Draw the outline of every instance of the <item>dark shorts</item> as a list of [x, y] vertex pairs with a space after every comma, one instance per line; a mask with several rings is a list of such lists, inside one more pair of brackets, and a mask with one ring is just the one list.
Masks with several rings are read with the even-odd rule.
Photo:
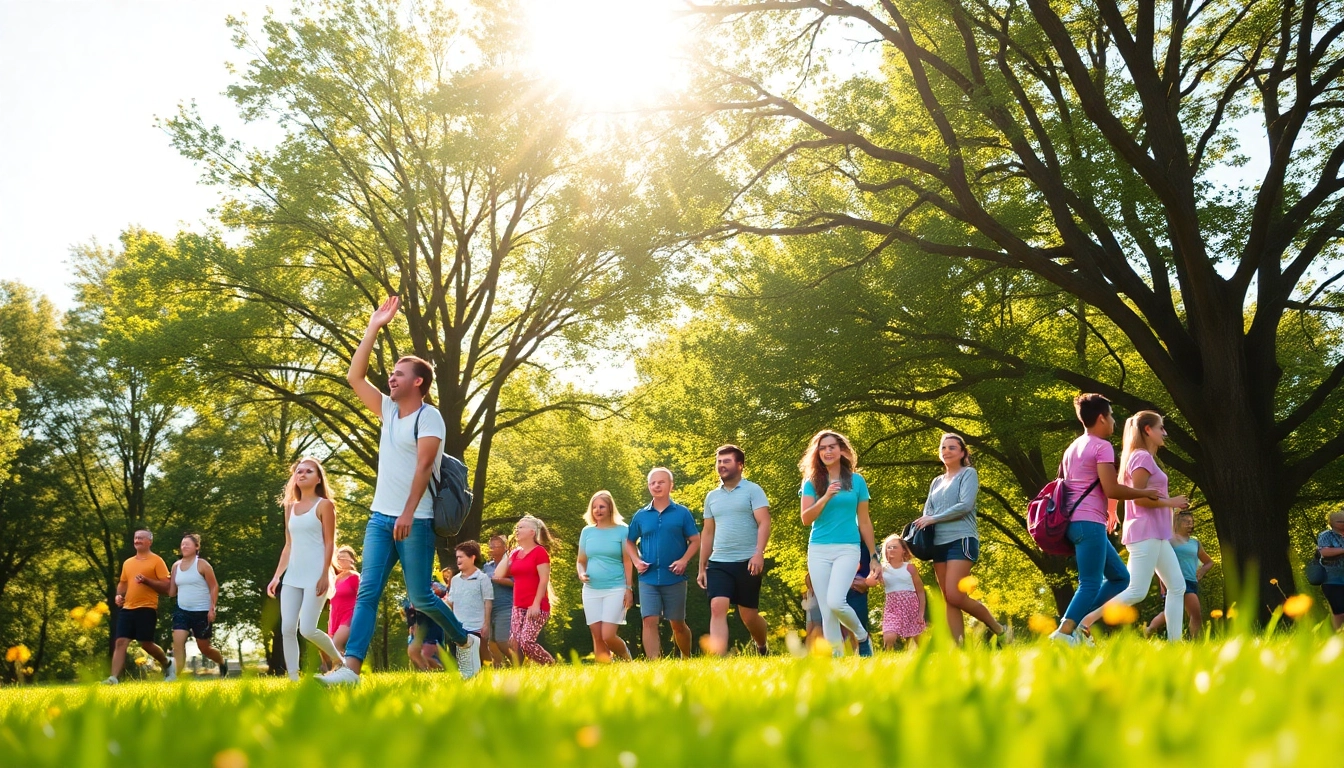
[[710, 560], [707, 565], [706, 572], [708, 597], [712, 600], [716, 598], [728, 598], [732, 605], [754, 609], [758, 608], [763, 574], [753, 575], [749, 573], [749, 561], [731, 562], [718, 562]]
[[208, 619], [208, 611], [191, 611], [175, 609], [173, 614], [172, 627], [173, 631], [185, 630], [189, 632], [191, 636], [198, 640], [210, 640], [212, 636], [212, 625]]
[[980, 544], [977, 538], [967, 537], [943, 544], [934, 546], [930, 560], [935, 563], [959, 560], [968, 561], [973, 563], [977, 561], [980, 549]]
[[1321, 588], [1325, 596], [1330, 607], [1331, 613], [1335, 615], [1344, 614], [1344, 584], [1323, 584]]
[[1199, 586], [1198, 581], [1192, 580], [1185, 580], [1185, 593], [1188, 594], [1199, 595]]
[[434, 621], [428, 617], [423, 615], [417, 615], [416, 622], [416, 633], [423, 638], [422, 643], [428, 645], [443, 645], [445, 637], [443, 628]]
[[137, 608], [119, 610], [117, 621], [116, 632], [116, 639], [127, 638], [143, 643], [147, 642], [154, 643], [156, 639], [157, 610], [153, 608]]

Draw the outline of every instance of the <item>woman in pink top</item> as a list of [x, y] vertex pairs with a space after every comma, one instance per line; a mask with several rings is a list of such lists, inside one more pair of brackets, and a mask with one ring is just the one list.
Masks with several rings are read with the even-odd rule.
[[350, 626], [359, 585], [360, 575], [356, 569], [355, 552], [350, 546], [344, 545], [337, 548], [334, 565], [336, 570], [334, 592], [329, 605], [329, 633], [337, 648], [343, 653], [350, 633]]
[[[1159, 500], [1137, 499], [1126, 501], [1122, 541], [1129, 553], [1128, 568], [1130, 576], [1130, 585], [1110, 602], [1122, 605], [1135, 605], [1148, 595], [1155, 570], [1167, 587], [1164, 609], [1169, 641], [1181, 638], [1185, 586], [1179, 560], [1170, 542], [1173, 534], [1173, 509], [1185, 509], [1188, 505], [1185, 496], [1170, 498], [1168, 478], [1154, 456], [1165, 443], [1166, 434], [1162, 417], [1154, 411], [1141, 411], [1126, 419], [1119, 473], [1120, 481], [1138, 489], [1151, 488], [1159, 492]], [[1099, 607], [1083, 619], [1082, 626], [1087, 629], [1102, 615]]]
[[1109, 400], [1099, 394], [1089, 393], [1075, 397], [1075, 411], [1086, 431], [1066, 449], [1061, 465], [1062, 473], [1068, 493], [1066, 502], [1073, 510], [1066, 537], [1074, 546], [1078, 572], [1078, 586], [1058, 629], [1049, 636], [1051, 640], [1077, 645], [1075, 633], [1079, 623], [1085, 616], [1125, 590], [1129, 584], [1129, 573], [1107, 536], [1109, 526], [1108, 499], [1127, 500], [1139, 498], [1159, 499], [1158, 491], [1150, 488], [1137, 489], [1121, 483], [1117, 473], [1114, 450], [1108, 439], [1113, 433], [1115, 424]]

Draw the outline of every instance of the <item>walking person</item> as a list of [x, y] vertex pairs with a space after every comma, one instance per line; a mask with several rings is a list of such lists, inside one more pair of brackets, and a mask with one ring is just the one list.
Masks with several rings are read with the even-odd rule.
[[1321, 588], [1328, 603], [1332, 618], [1332, 626], [1337, 632], [1344, 623], [1344, 510], [1336, 510], [1327, 516], [1328, 528], [1317, 536], [1318, 552], [1326, 571], [1326, 579]]
[[133, 639], [160, 665], [168, 682], [176, 679], [176, 662], [168, 658], [156, 641], [158, 595], [167, 593], [170, 587], [169, 572], [163, 560], [151, 551], [153, 536], [149, 529], [140, 529], [133, 533], [134, 556], [124, 561], [114, 602], [119, 607], [110, 675], [104, 682], [108, 684], [117, 684], [124, 669], [129, 644]]
[[334, 564], [335, 576], [335, 584], [330, 602], [328, 632], [337, 650], [343, 654], [350, 634], [350, 626], [361, 575], [357, 570], [356, 556], [353, 548], [347, 545], [342, 545], [337, 548]]
[[490, 642], [491, 622], [494, 592], [490, 578], [479, 568], [480, 546], [476, 541], [465, 541], [456, 546], [454, 555], [459, 571], [450, 578], [446, 601], [461, 622], [466, 631], [479, 637], [481, 641], [480, 651], [484, 651]]
[[333, 560], [336, 519], [335, 505], [328, 497], [328, 484], [324, 469], [316, 459], [304, 458], [295, 464], [281, 498], [285, 516], [286, 541], [274, 575], [267, 587], [267, 594], [274, 598], [279, 589], [284, 660], [289, 678], [298, 681], [300, 666], [299, 634], [315, 645], [328, 664], [335, 665], [344, 661], [329, 635], [318, 628], [317, 623], [327, 598], [330, 584], [330, 564]]
[[[1171, 544], [1179, 562], [1185, 586], [1184, 602], [1185, 614], [1188, 618], [1189, 634], [1190, 638], [1199, 638], [1202, 626], [1202, 608], [1199, 592], [1199, 583], [1215, 563], [1194, 535], [1194, 515], [1188, 508], [1176, 512], [1174, 518], [1174, 528]], [[1147, 634], [1155, 633], [1166, 625], [1166, 615], [1164, 611], [1156, 615], [1149, 624]]]
[[963, 642], [965, 631], [964, 615], [969, 614], [989, 628], [994, 635], [1001, 636], [1006, 630], [993, 616], [987, 607], [960, 589], [960, 581], [968, 576], [978, 557], [980, 548], [976, 510], [979, 486], [978, 475], [964, 439], [958, 434], [946, 433], [940, 438], [939, 455], [945, 471], [932, 480], [921, 518], [914, 520], [914, 525], [922, 529], [932, 525], [934, 532], [934, 550], [932, 558], [936, 580], [946, 604], [946, 618], [953, 640], [958, 643]]
[[1125, 500], [1143, 498], [1156, 501], [1160, 496], [1154, 488], [1136, 489], [1121, 483], [1115, 465], [1115, 451], [1109, 440], [1115, 425], [1110, 402], [1100, 394], [1088, 393], [1077, 396], [1074, 401], [1076, 415], [1085, 431], [1064, 452], [1061, 469], [1067, 492], [1066, 503], [1074, 509], [1065, 535], [1074, 546], [1078, 572], [1078, 586], [1059, 626], [1049, 637], [1053, 640], [1075, 646], [1079, 641], [1074, 632], [1084, 617], [1126, 589], [1130, 579], [1127, 569], [1107, 536], [1109, 526], [1108, 499]]
[[[1135, 605], [1147, 597], [1155, 572], [1165, 586], [1164, 611], [1168, 640], [1175, 641], [1182, 637], [1185, 583], [1179, 559], [1172, 545], [1174, 509], [1185, 509], [1188, 504], [1185, 496], [1169, 497], [1169, 479], [1155, 455], [1165, 443], [1166, 432], [1162, 417], [1154, 411], [1141, 411], [1126, 419], [1118, 477], [1120, 482], [1137, 489], [1152, 489], [1158, 492], [1159, 500], [1137, 499], [1124, 501], [1125, 517], [1122, 532], [1122, 542], [1130, 554], [1127, 565], [1130, 576], [1130, 585], [1110, 602], [1121, 605]], [[1102, 607], [1084, 617], [1082, 624], [1086, 631], [1101, 617]]]
[[497, 576], [497, 569], [508, 551], [508, 543], [504, 536], [497, 534], [490, 537], [488, 544], [491, 559], [486, 563], [482, 569], [491, 580], [493, 591], [493, 599], [490, 641], [486, 643], [493, 667], [498, 668], [512, 663], [517, 655], [511, 644], [511, 627], [514, 584], [511, 578]]
[[[869, 597], [869, 591], [876, 583], [877, 573], [870, 566], [878, 560], [871, 556], [865, 548], [861, 547], [859, 565], [845, 597], [846, 602], [858, 618], [860, 624], [865, 632], [872, 633]], [[871, 642], [860, 643], [853, 632], [842, 625], [841, 630], [843, 645], [861, 657], [870, 657], [874, 654]]]
[[213, 625], [215, 621], [218, 596], [218, 583], [212, 567], [199, 554], [201, 540], [199, 534], [189, 533], [184, 536], [180, 544], [181, 557], [171, 568], [169, 596], [176, 598], [172, 630], [174, 652], [173, 661], [175, 665], [185, 664], [186, 642], [189, 635], [195, 638], [200, 654], [218, 665], [220, 678], [227, 677], [227, 665], [221, 653], [211, 645]]
[[805, 574], [803, 594], [801, 605], [806, 617], [805, 630], [805, 647], [811, 649], [818, 639], [823, 636], [822, 619], [819, 602], [811, 583], [810, 575]]
[[730, 606], [735, 606], [760, 655], [767, 654], [767, 623], [758, 610], [764, 566], [764, 555], [769, 539], [771, 524], [768, 498], [759, 485], [742, 477], [745, 459], [743, 451], [735, 445], [724, 445], [716, 450], [716, 470], [722, 484], [707, 494], [704, 505], [704, 523], [700, 541], [700, 557], [697, 584], [706, 591], [710, 601], [710, 647], [719, 655], [727, 654], [729, 633], [727, 615]]
[[378, 606], [393, 566], [401, 564], [408, 597], [416, 609], [442, 628], [448, 641], [454, 645], [460, 673], [467, 680], [479, 671], [479, 639], [465, 631], [450, 609], [431, 590], [436, 540], [433, 527], [433, 505], [429, 484], [439, 464], [446, 427], [440, 412], [425, 402], [433, 382], [433, 368], [421, 358], [407, 357], [398, 360], [388, 378], [389, 394], [381, 393], [367, 378], [370, 356], [380, 330], [394, 319], [400, 305], [399, 298], [391, 296], [372, 314], [364, 336], [351, 358], [347, 379], [365, 407], [381, 417], [378, 472], [362, 552], [364, 570], [359, 587], [343, 666], [318, 678], [325, 684], [356, 684], [374, 632]]
[[691, 632], [685, 620], [687, 570], [690, 561], [699, 550], [700, 533], [689, 509], [671, 499], [674, 482], [670, 469], [656, 467], [647, 476], [647, 486], [651, 496], [650, 504], [636, 511], [631, 520], [625, 545], [638, 576], [643, 642], [646, 657], [653, 661], [661, 656], [660, 622], [665, 618], [671, 626], [674, 641], [683, 658], [689, 658], [691, 653]]
[[548, 547], [555, 541], [544, 522], [532, 515], [525, 515], [516, 523], [515, 534], [518, 546], [506, 555], [496, 571], [496, 577], [511, 577], [514, 582], [514, 602], [510, 627], [512, 641], [521, 658], [541, 664], [554, 664], [554, 659], [538, 641], [539, 634], [550, 617], [550, 558]]
[[856, 457], [847, 438], [833, 430], [822, 430], [813, 437], [798, 466], [804, 478], [800, 489], [802, 523], [810, 528], [808, 554], [808, 570], [821, 605], [824, 636], [836, 655], [843, 655], [841, 627], [849, 629], [857, 641], [860, 655], [872, 655], [871, 640], [863, 623], [845, 598], [859, 569], [862, 546], [874, 562], [879, 561], [869, 510], [869, 490], [865, 480], [858, 472]]
[[610, 662], [613, 655], [625, 660], [631, 660], [629, 649], [618, 633], [619, 627], [625, 625], [627, 612], [633, 605], [633, 564], [624, 545], [629, 530], [609, 491], [601, 490], [593, 495], [583, 518], [587, 524], [581, 532], [577, 549], [576, 568], [582, 587], [582, 597], [585, 617], [593, 639], [595, 660], [601, 663]]
[[[897, 533], [887, 537], [882, 544], [884, 562], [879, 563], [881, 581], [884, 587], [885, 597], [882, 626], [884, 649], [893, 651], [899, 644], [908, 643], [912, 648], [917, 642], [917, 638], [927, 629], [924, 617], [927, 598], [921, 577], [911, 561], [911, 554], [905, 541]], [[875, 585], [878, 572], [874, 572], [871, 583]]]

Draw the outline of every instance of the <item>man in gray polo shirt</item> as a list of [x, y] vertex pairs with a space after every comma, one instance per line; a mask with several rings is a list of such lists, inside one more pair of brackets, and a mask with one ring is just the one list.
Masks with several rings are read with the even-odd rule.
[[716, 451], [716, 469], [721, 479], [721, 485], [707, 494], [704, 505], [704, 523], [700, 541], [701, 553], [697, 582], [708, 594], [711, 608], [710, 649], [721, 656], [728, 651], [728, 632], [727, 615], [730, 604], [735, 606], [744, 625], [750, 633], [759, 653], [767, 653], [767, 623], [758, 610], [765, 554], [771, 527], [767, 497], [759, 485], [742, 478], [745, 453], [736, 445], [724, 445]]

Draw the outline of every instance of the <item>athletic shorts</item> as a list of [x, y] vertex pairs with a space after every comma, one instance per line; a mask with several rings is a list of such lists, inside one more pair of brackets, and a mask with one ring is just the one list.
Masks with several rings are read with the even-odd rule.
[[191, 611], [179, 609], [175, 609], [173, 614], [172, 627], [173, 631], [186, 630], [193, 637], [198, 640], [210, 640], [212, 636], [212, 625], [208, 619], [208, 611]]
[[427, 616], [417, 614], [416, 622], [416, 633], [423, 637], [422, 644], [433, 645], [443, 645], [445, 637], [443, 628]]
[[973, 563], [977, 561], [980, 549], [980, 544], [978, 538], [966, 537], [933, 547], [931, 561], [937, 563], [958, 560], [968, 561]]
[[758, 608], [763, 574], [752, 575], [749, 570], [749, 561], [729, 562], [720, 562], [711, 560], [707, 564], [706, 571], [708, 596], [711, 601], [716, 598], [729, 598], [732, 605], [754, 609]]
[[504, 643], [510, 640], [511, 634], [511, 620], [512, 606], [506, 606], [503, 608], [492, 608], [491, 623], [492, 627], [491, 638], [491, 642]]
[[639, 585], [639, 596], [641, 616], [645, 618], [657, 616], [670, 621], [685, 621], [686, 611], [687, 581], [682, 581], [668, 585], [659, 586], [651, 585], [641, 581]]
[[127, 638], [143, 643], [147, 642], [156, 643], [157, 610], [153, 608], [121, 609], [118, 614], [116, 630], [116, 639]]
[[1185, 580], [1185, 593], [1188, 594], [1199, 595], [1199, 583], [1195, 580]]
[[1324, 584], [1321, 588], [1325, 596], [1330, 607], [1331, 613], [1335, 615], [1344, 614], [1344, 585], [1338, 584]]
[[601, 622], [622, 625], [626, 624], [626, 610], [624, 602], [626, 591], [624, 587], [596, 589], [584, 584], [582, 591], [582, 601], [586, 623], [592, 625]]

